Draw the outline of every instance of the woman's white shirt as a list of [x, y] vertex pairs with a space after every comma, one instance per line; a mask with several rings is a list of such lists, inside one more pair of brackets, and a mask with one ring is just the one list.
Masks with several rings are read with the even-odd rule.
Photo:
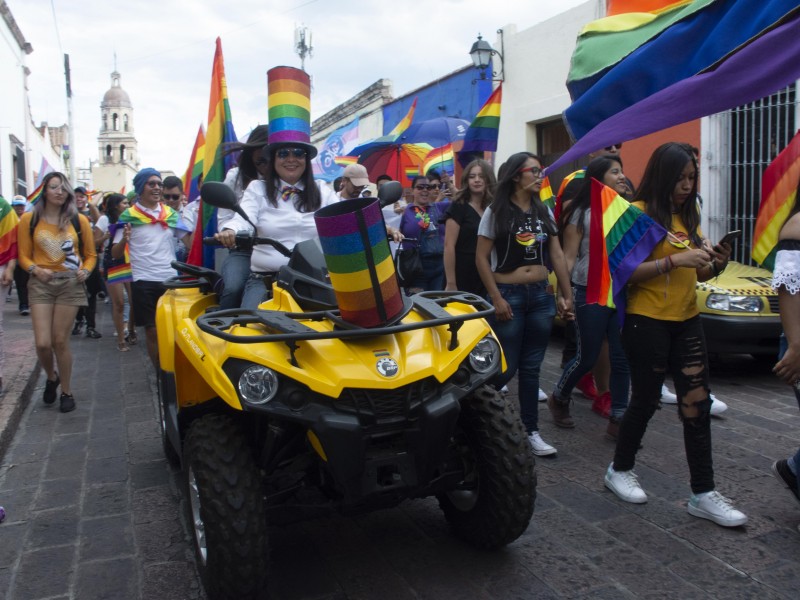
[[[262, 180], [254, 180], [247, 187], [240, 202], [240, 206], [257, 227], [257, 236], [268, 237], [277, 240], [291, 250], [298, 242], [318, 237], [314, 217], [314, 212], [302, 213], [298, 211], [292, 200], [282, 201], [280, 190], [290, 185], [280, 180], [276, 189], [277, 199], [275, 207], [266, 198], [266, 182]], [[277, 272], [280, 267], [288, 263], [288, 259], [269, 245], [258, 245], [254, 247], [251, 259], [251, 270], [255, 272]], [[321, 201], [320, 208], [338, 202], [337, 196], [325, 185], [315, 182], [320, 191]], [[252, 227], [239, 215], [235, 215], [223, 228], [235, 231], [252, 231]], [[291, 187], [303, 189], [302, 181]]]

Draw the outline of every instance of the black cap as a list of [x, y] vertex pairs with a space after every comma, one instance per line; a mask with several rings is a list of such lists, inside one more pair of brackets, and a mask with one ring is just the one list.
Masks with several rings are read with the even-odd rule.
[[84, 195], [87, 195], [87, 191], [85, 187], [83, 186], [79, 186], [73, 189], [75, 194], [80, 193]]

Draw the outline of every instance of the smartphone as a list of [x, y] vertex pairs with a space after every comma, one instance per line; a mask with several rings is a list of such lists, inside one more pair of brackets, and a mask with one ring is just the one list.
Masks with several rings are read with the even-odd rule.
[[734, 230], [727, 233], [723, 237], [719, 242], [720, 245], [726, 243], [732, 245], [734, 241], [742, 237], [742, 230]]

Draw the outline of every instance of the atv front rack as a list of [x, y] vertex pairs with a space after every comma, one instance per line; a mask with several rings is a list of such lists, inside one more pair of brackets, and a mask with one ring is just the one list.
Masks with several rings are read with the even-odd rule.
[[[197, 326], [204, 332], [232, 343], [249, 344], [272, 342], [285, 342], [289, 348], [292, 356], [291, 363], [296, 367], [295, 352], [298, 341], [329, 339], [348, 339], [381, 336], [445, 325], [449, 325], [450, 338], [448, 347], [451, 351], [458, 347], [458, 331], [465, 321], [486, 318], [494, 313], [495, 308], [484, 299], [474, 294], [463, 292], [427, 291], [410, 296], [411, 308], [424, 318], [421, 322], [399, 323], [373, 328], [365, 328], [354, 325], [342, 319], [338, 311], [290, 312], [255, 309], [228, 309], [208, 313], [197, 318]], [[248, 327], [252, 325], [267, 329], [269, 333], [253, 335], [239, 335], [228, 332], [234, 326]], [[475, 312], [453, 316], [444, 309], [450, 303], [460, 303], [475, 307]], [[335, 327], [330, 331], [317, 331], [305, 325], [301, 321], [324, 321], [331, 321]]]

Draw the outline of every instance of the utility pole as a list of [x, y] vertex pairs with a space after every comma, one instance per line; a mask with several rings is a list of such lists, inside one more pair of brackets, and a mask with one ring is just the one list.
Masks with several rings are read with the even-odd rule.
[[311, 31], [303, 25], [299, 27], [296, 27], [295, 34], [295, 52], [301, 57], [301, 69], [305, 72], [305, 57], [313, 58], [313, 49], [311, 41]]
[[64, 53], [64, 61], [68, 115], [69, 139], [69, 149], [65, 156], [68, 161], [68, 172], [70, 180], [70, 184], [73, 188], [76, 184], [77, 186], [75, 168], [75, 136], [73, 124], [73, 114], [69, 55]]

